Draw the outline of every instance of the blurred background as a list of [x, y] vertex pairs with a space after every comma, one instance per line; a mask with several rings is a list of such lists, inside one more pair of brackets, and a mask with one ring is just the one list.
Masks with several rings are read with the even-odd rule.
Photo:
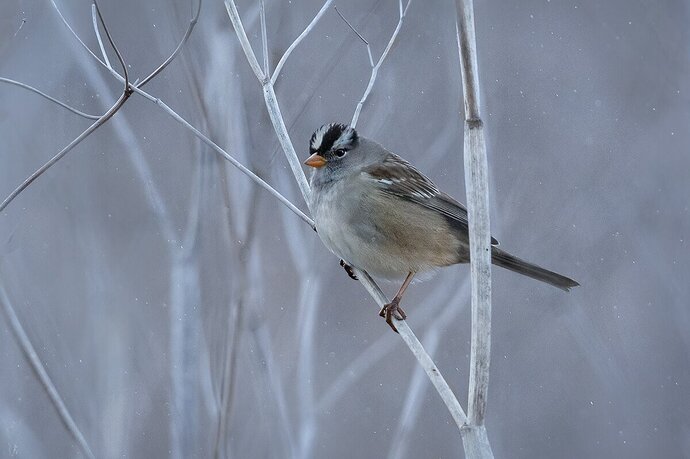
[[[34, 183], [0, 214], [0, 286], [76, 424], [96, 457], [348, 458], [353, 457], [430, 458], [462, 457], [461, 440], [453, 421], [406, 346], [377, 315], [377, 307], [359, 284], [350, 280], [310, 228], [153, 104], [134, 95], [119, 113]], [[493, 234], [508, 251], [578, 280], [583, 286], [567, 293], [500, 269], [493, 269], [493, 337], [487, 427], [496, 457], [640, 458], [690, 456], [690, 151], [689, 3], [685, 1], [594, 0], [588, 1], [528, 0], [475, 3], [482, 109], [488, 136]], [[414, 0], [358, 123], [358, 130], [414, 163], [446, 191], [465, 202], [462, 163], [462, 99], [453, 3]], [[241, 52], [221, 0], [205, 0], [198, 25], [179, 57], [146, 88], [306, 211], [269, 120], [260, 87]], [[34, 86], [87, 113], [101, 114], [117, 99], [122, 86], [76, 42], [49, 2], [6, 0], [0, 4], [0, 75]], [[331, 8], [287, 62], [275, 86], [282, 112], [298, 154], [306, 158], [310, 133], [326, 121], [349, 122], [371, 74], [366, 48]], [[6, 313], [0, 318], [0, 457], [81, 457], [82, 451], [67, 430], [19, 345]], [[23, 89], [0, 82], [0, 198], [4, 196], [92, 123]], [[469, 367], [469, 268], [456, 265], [409, 289], [404, 303], [410, 322], [465, 407]], [[176, 47], [196, 6], [188, 0], [102, 1], [102, 13], [134, 79], [146, 76]], [[271, 68], [323, 4], [313, 0], [266, 1], [269, 54]], [[380, 56], [398, 22], [398, 3], [392, 0], [334, 2]], [[88, 1], [55, 0], [70, 24], [92, 50], [98, 50]], [[258, 2], [239, 0], [238, 6], [250, 39], [261, 59]], [[398, 285], [382, 284], [389, 295]]]

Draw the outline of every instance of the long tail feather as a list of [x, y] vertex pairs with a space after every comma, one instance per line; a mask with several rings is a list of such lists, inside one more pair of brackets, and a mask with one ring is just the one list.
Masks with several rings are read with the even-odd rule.
[[573, 287], [579, 286], [579, 283], [567, 277], [540, 267], [520, 259], [506, 252], [495, 247], [492, 247], [492, 260], [493, 264], [546, 283], [550, 284], [563, 290], [568, 291]]

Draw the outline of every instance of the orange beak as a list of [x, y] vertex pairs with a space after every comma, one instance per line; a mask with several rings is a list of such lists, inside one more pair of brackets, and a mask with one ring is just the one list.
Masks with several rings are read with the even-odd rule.
[[326, 165], [327, 162], [325, 158], [317, 153], [313, 153], [304, 163], [306, 165], [316, 168], [320, 168]]
[[303, 163], [309, 166], [317, 168], [325, 166], [328, 161], [324, 157], [317, 153], [312, 154], [308, 159]]

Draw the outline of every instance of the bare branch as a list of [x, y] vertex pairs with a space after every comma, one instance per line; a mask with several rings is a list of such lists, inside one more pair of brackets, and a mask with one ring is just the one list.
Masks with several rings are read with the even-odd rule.
[[72, 436], [85, 456], [91, 458], [95, 457], [84, 437], [71, 415], [57, 389], [53, 383], [23, 327], [14, 309], [11, 304], [4, 287], [0, 286], [0, 302], [8, 320], [11, 329], [19, 345], [51, 401], [65, 427]]
[[231, 0], [226, 0], [225, 2], [226, 9], [242, 48], [253, 71], [259, 81], [264, 82], [267, 78], [261, 69], [247, 36], [241, 21], [235, 2]]
[[147, 94], [137, 88], [134, 92], [146, 94], [146, 98], [156, 104], [206, 144], [222, 156], [246, 175], [275, 197], [306, 223], [315, 230], [316, 228], [313, 220], [305, 214], [280, 193], [229, 154], [190, 124], [162, 101]]
[[341, 18], [349, 27], [365, 44], [367, 49], [371, 67], [375, 66], [371, 50], [371, 47], [369, 43], [352, 25], [340, 12], [337, 7], [333, 7], [337, 13]]
[[51, 3], [61, 19], [71, 33], [75, 37], [85, 50], [87, 50], [92, 57], [104, 67], [112, 72], [116, 72], [99, 58], [81, 39], [71, 26], [62, 13], [58, 7], [54, 0], [51, 0]]
[[275, 84], [276, 81], [285, 63], [292, 52], [299, 44], [311, 31], [321, 18], [333, 1], [334, 0], [327, 0], [309, 24], [304, 30], [287, 49], [279, 61], [271, 78], [271, 84]]
[[[396, 337], [387, 332], [370, 344], [367, 349], [363, 352], [346, 367], [333, 379], [333, 383], [323, 391], [317, 406], [320, 411], [329, 410], [343, 393], [360, 379], [364, 377], [367, 371], [390, 353], [393, 348]], [[436, 289], [418, 305], [419, 315], [414, 315], [418, 327], [423, 327], [434, 317], [431, 328], [452, 321], [464, 308], [464, 306], [452, 308], [447, 306], [442, 313], [440, 310], [442, 306], [452, 304], [458, 299], [466, 295], [469, 285], [469, 279], [458, 288], [448, 282], [446, 289]], [[451, 288], [456, 289], [454, 293], [450, 292]], [[449, 309], [453, 314], [446, 314]]]
[[371, 91], [376, 80], [379, 69], [388, 55], [401, 29], [403, 21], [412, 0], [408, 0], [408, 1], [404, 9], [402, 9], [398, 23], [384, 51], [375, 66], [373, 66], [369, 82], [361, 99], [357, 105], [350, 125], [355, 128], [362, 109]]
[[[201, 8], [202, 0], [199, 1], [195, 15], [191, 20], [185, 33], [179, 44], [169, 57], [152, 72], [139, 83], [135, 82], [132, 86], [138, 87], [142, 87], [146, 84], [166, 67], [174, 60], [188, 40], [199, 18]], [[101, 65], [108, 70], [117, 78], [121, 81], [125, 81], [115, 70], [100, 59], [81, 39], [68, 22], [56, 4], [54, 0], [51, 0], [51, 3], [58, 14], [63, 23], [75, 38], [88, 53]], [[94, 30], [100, 42], [98, 29]]]
[[[444, 378], [420, 342], [410, 328], [406, 321], [396, 321], [396, 327], [400, 335], [412, 352], [424, 370], [439, 394], [454, 420], [460, 430], [464, 429], [468, 420], [467, 416]], [[360, 281], [375, 300], [379, 307], [382, 307], [389, 302], [385, 295], [369, 275], [368, 273], [359, 270], [355, 270]]]
[[83, 112], [66, 104], [51, 96], [33, 87], [28, 85], [11, 79], [0, 77], [0, 82], [2, 82], [15, 85], [33, 92], [40, 95], [49, 100], [78, 115], [88, 119], [96, 120], [100, 117], [97, 115], [91, 115]]
[[200, 14], [202, 4], [202, 0], [199, 0], [198, 2], [196, 11], [178, 45], [168, 58], [146, 77], [140, 82], [136, 86], [140, 88], [144, 86], [170, 64], [177, 56], [190, 37], [193, 30], [198, 21]]
[[[422, 397], [427, 387], [423, 372], [418, 366], [413, 372], [403, 406], [400, 414], [397, 428], [391, 442], [389, 452], [387, 458], [392, 459], [406, 457], [409, 441], [415, 437], [413, 434], [417, 416], [422, 402]], [[427, 333], [424, 340], [427, 350], [432, 353], [436, 352], [440, 338], [440, 334], [436, 326], [432, 331]]]
[[303, 197], [309, 208], [311, 204], [310, 197], [310, 188], [302, 167], [301, 162], [298, 157], [291, 141], [280, 110], [273, 87], [270, 83], [263, 86], [264, 97], [267, 109], [280, 143], [283, 149]]
[[58, 153], [32, 174], [21, 184], [16, 188], [10, 194], [0, 205], [0, 212], [2, 212], [15, 198], [35, 180], [70, 151], [83, 140], [112, 117], [124, 104], [128, 99], [132, 93], [129, 83], [126, 65], [119, 51], [113, 41], [98, 8], [98, 4], [94, 2], [98, 15], [110, 44], [113, 48], [123, 69], [124, 76], [123, 80], [124, 86], [123, 92], [113, 106], [103, 115]]
[[266, 77], [270, 77], [269, 64], [268, 49], [268, 45], [266, 23], [266, 19], [265, 4], [264, 0], [260, 0], [260, 19], [261, 27], [263, 59], [264, 63], [264, 73]]
[[[129, 79], [127, 67], [121, 54], [114, 42], [106, 25], [101, 13], [98, 5], [97, 0], [94, 0], [94, 5], [100, 21], [103, 26], [104, 31], [109, 42], [114, 51], [123, 70], [124, 84], [125, 85], [124, 92], [131, 94], [131, 90], [129, 87]], [[95, 29], [98, 31], [98, 28]]]
[[112, 68], [103, 44], [99, 30], [97, 18], [96, 6], [94, 2], [92, 5], [92, 19], [93, 27], [101, 52], [105, 64], [108, 68]]
[[[315, 225], [312, 219], [305, 214], [280, 193], [212, 141], [178, 114], [160, 99], [157, 98], [140, 89], [149, 77], [136, 86], [130, 85], [131, 90], [153, 103], [157, 105], [201, 140], [222, 156], [247, 176], [269, 192], [312, 228], [315, 230]], [[53, 0], [50, 0], [63, 22], [78, 41], [99, 63], [105, 67], [105, 65], [88, 47], [80, 38], [66, 20]], [[181, 44], [185, 42], [197, 20], [193, 19], [189, 26]], [[120, 81], [124, 82], [123, 77], [110, 67], [111, 74]], [[166, 62], [171, 61], [178, 53], [181, 45], [177, 45], [179, 46]], [[200, 9], [200, 3], [195, 17], [197, 19]]]

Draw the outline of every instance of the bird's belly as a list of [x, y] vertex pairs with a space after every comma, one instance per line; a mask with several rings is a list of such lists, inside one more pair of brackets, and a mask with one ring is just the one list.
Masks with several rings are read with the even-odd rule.
[[402, 257], [398, 254], [391, 254], [382, 249], [381, 241], [363, 238], [351, 231], [345, 230], [342, 226], [334, 227], [334, 225], [324, 224], [317, 227], [320, 236], [325, 245], [336, 255], [352, 266], [366, 271], [373, 276], [389, 279], [397, 279], [403, 277], [410, 271], [412, 263], [406, 257]]
[[[325, 245], [335, 254], [352, 266], [365, 270], [373, 276], [388, 279], [400, 279], [412, 271], [419, 273], [431, 271], [439, 267], [457, 263], [458, 243], [456, 239], [450, 237], [445, 220], [430, 213], [419, 218], [410, 218], [410, 209], [405, 209], [405, 205], [400, 205], [394, 215], [387, 214], [386, 209], [370, 209], [365, 198], [355, 207], [348, 212], [338, 206], [336, 202], [319, 208], [333, 213], [328, 214], [324, 212], [315, 214], [318, 233]], [[378, 216], [375, 220], [372, 215]], [[416, 209], [418, 215], [420, 210]]]

